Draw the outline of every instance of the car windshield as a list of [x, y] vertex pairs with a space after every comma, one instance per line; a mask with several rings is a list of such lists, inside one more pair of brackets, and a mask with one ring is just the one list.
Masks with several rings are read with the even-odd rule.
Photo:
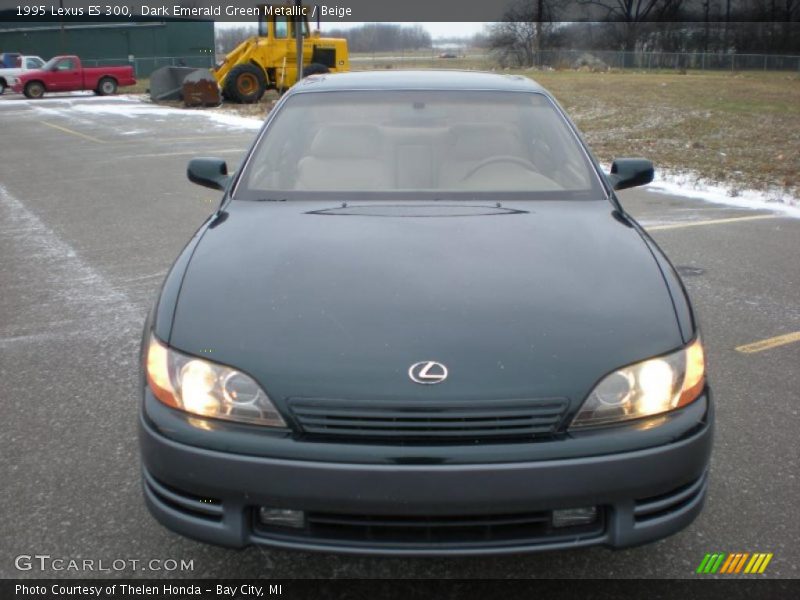
[[567, 122], [546, 95], [534, 92], [460, 91], [424, 91], [347, 91], [299, 93], [287, 99], [256, 146], [236, 187], [234, 198], [249, 200], [333, 197], [392, 199], [401, 197], [430, 198], [524, 198], [570, 199], [603, 197], [598, 176]]

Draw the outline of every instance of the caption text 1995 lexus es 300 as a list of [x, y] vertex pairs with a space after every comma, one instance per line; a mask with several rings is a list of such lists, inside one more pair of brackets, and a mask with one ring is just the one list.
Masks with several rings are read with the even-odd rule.
[[144, 328], [140, 433], [145, 501], [155, 518], [170, 529], [199, 540], [238, 548], [250, 544], [362, 554], [488, 554], [598, 545], [625, 547], [663, 538], [689, 525], [703, 507], [712, 442], [713, 412], [699, 331], [682, 282], [660, 249], [620, 205], [613, 191], [650, 182], [654, 167], [645, 159], [620, 159], [605, 175], [551, 95], [526, 77], [460, 72], [371, 72], [311, 77], [293, 87], [274, 108], [237, 173], [229, 176], [224, 161], [202, 157], [189, 162], [188, 177], [196, 183], [225, 191], [220, 205], [176, 259]]

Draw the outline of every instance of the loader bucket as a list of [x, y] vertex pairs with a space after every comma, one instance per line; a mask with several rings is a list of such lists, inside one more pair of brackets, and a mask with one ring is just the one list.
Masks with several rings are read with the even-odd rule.
[[151, 99], [155, 102], [170, 100], [181, 100], [183, 82], [186, 77], [197, 69], [189, 67], [178, 67], [166, 66], [158, 69], [152, 72], [150, 78], [150, 93]]
[[186, 106], [218, 106], [221, 102], [220, 91], [216, 80], [210, 71], [205, 69], [198, 69], [187, 75], [183, 81], [182, 90], [183, 101]]

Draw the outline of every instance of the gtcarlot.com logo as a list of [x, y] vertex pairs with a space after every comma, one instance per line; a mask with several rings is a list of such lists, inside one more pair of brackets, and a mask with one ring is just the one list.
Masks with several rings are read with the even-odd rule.
[[61, 571], [80, 572], [91, 571], [102, 572], [125, 571], [194, 571], [194, 560], [158, 559], [98, 559], [84, 558], [80, 559], [60, 557], [42, 554], [34, 555], [19, 555], [15, 557], [14, 562], [15, 568], [20, 571]]
[[696, 570], [697, 574], [763, 574], [772, 558], [774, 553], [707, 553]]

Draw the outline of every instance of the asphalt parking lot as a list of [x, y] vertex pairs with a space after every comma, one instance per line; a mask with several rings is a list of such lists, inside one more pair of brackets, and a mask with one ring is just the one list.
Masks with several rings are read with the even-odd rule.
[[[172, 113], [121, 99], [58, 97], [36, 102], [0, 99], [0, 409], [0, 503], [4, 532], [0, 539], [0, 577], [108, 576], [441, 578], [580, 577], [696, 577], [694, 571], [707, 552], [774, 552], [774, 557], [763, 577], [797, 577], [800, 573], [800, 523], [797, 519], [800, 391], [800, 336], [774, 339], [800, 330], [800, 221], [764, 210], [739, 209], [641, 190], [623, 193], [624, 205], [648, 228], [682, 274], [701, 321], [717, 408], [717, 429], [709, 496], [704, 512], [691, 527], [659, 543], [618, 552], [601, 548], [496, 558], [420, 559], [359, 558], [258, 549], [234, 551], [193, 542], [166, 531], [149, 516], [141, 498], [137, 440], [137, 353], [142, 324], [163, 277], [185, 242], [214, 209], [219, 195], [186, 181], [185, 164], [192, 155], [220, 155], [237, 165], [255, 130], [213, 120], [201, 112]], [[182, 572], [120, 570], [116, 572], [17, 571], [14, 556], [44, 554], [67, 559], [193, 560], [194, 570]]]

